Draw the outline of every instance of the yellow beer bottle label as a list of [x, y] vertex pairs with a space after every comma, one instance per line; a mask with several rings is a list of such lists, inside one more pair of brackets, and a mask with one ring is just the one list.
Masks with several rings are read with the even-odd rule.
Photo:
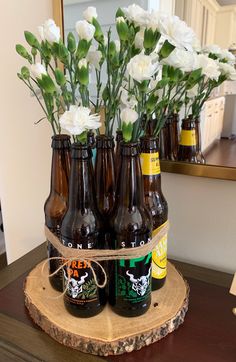
[[196, 137], [195, 130], [183, 130], [181, 131], [180, 140], [180, 145], [185, 146], [196, 146]]
[[153, 153], [141, 153], [140, 157], [142, 172], [143, 175], [147, 175], [149, 176], [156, 175], [160, 174], [161, 171], [160, 170], [159, 153], [157, 152]]
[[[163, 237], [159, 242], [155, 249], [153, 250], [152, 255], [152, 277], [156, 279], [163, 279], [167, 274], [167, 234], [163, 236]], [[152, 236], [153, 238], [157, 233], [157, 232], [167, 223], [165, 223], [153, 231]]]

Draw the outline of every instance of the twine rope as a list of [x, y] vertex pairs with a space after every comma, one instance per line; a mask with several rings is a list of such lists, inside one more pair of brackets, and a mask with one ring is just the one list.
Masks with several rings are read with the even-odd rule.
[[[107, 280], [107, 275], [104, 268], [99, 261], [112, 260], [127, 260], [141, 257], [145, 256], [151, 252], [155, 249], [159, 242], [167, 233], [169, 229], [169, 222], [166, 222], [160, 229], [150, 242], [141, 246], [132, 248], [123, 248], [114, 250], [104, 249], [79, 249], [71, 248], [64, 246], [54, 233], [53, 233], [45, 225], [45, 235], [47, 239], [57, 250], [61, 256], [57, 257], [51, 257], [45, 260], [42, 266], [41, 272], [43, 275], [45, 267], [49, 261], [53, 260], [57, 260], [61, 261], [60, 265], [57, 270], [47, 276], [50, 278], [66, 267], [67, 271], [67, 282], [62, 293], [55, 297], [48, 297], [53, 299], [57, 299], [65, 295], [69, 285], [71, 277], [70, 276], [69, 269], [72, 262], [75, 261], [89, 262], [89, 266], [92, 272], [96, 286], [99, 288], [105, 287]], [[101, 270], [104, 276], [104, 280], [101, 285], [98, 281], [97, 276], [92, 263], [95, 263]]]

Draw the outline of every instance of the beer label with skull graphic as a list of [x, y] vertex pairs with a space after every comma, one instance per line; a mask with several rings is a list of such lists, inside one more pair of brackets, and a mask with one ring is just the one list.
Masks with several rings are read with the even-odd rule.
[[[98, 297], [98, 289], [96, 284], [94, 278], [91, 268], [90, 269], [91, 263], [88, 261], [73, 260], [68, 266], [69, 267], [64, 267], [63, 272], [63, 285], [66, 290], [65, 299], [67, 299], [70, 303], [80, 305], [84, 305], [85, 303], [97, 301]], [[63, 238], [63, 243], [65, 246], [67, 241], [69, 245], [68, 239], [65, 243], [65, 238]], [[94, 270], [96, 268], [93, 266]]]
[[[115, 275], [116, 293], [116, 297], [122, 298], [122, 300], [128, 302], [132, 304], [143, 302], [150, 295], [151, 291], [151, 283], [152, 253], [149, 253], [148, 255], [133, 259], [129, 260], [120, 260], [115, 262]], [[146, 240], [143, 244], [147, 242]], [[136, 241], [135, 245], [136, 244], [138, 246]], [[142, 244], [142, 242], [139, 243]]]

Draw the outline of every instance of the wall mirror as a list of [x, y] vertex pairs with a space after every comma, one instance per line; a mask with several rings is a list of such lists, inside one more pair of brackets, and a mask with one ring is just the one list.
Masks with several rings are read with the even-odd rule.
[[[146, 9], [155, 9], [177, 15], [191, 26], [196, 33], [203, 46], [214, 43], [218, 44], [223, 48], [234, 48], [233, 44], [236, 43], [236, 1], [210, 0], [198, 0], [192, 1], [174, 0], [79, 0], [54, 0], [54, 15], [55, 21], [61, 26], [65, 39], [70, 31], [74, 32], [75, 24], [78, 19], [82, 19], [82, 14], [87, 6], [95, 6], [99, 15], [99, 21], [104, 31], [107, 31], [110, 27], [115, 29], [115, 9], [135, 3]], [[230, 180], [236, 180], [236, 81], [226, 81], [222, 86], [215, 90], [211, 97], [205, 104], [201, 116], [200, 128], [201, 130], [201, 151], [205, 160], [205, 164], [191, 163], [166, 160], [161, 161], [162, 171], [197, 176]]]

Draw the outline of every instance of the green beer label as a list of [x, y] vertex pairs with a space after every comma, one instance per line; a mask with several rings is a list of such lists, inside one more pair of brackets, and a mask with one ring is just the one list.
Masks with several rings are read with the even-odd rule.
[[121, 260], [116, 262], [116, 296], [121, 298], [125, 301], [133, 304], [145, 301], [146, 298], [150, 295], [151, 291], [151, 271], [152, 253], [142, 257], [129, 260]]

